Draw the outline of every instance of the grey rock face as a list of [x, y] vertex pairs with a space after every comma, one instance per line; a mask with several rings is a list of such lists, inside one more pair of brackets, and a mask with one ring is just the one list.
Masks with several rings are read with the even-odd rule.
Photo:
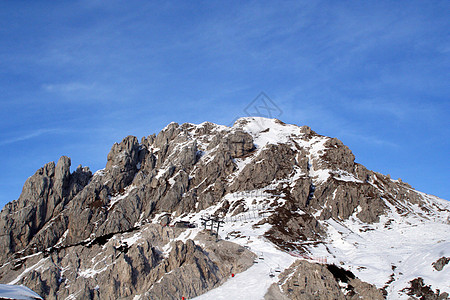
[[445, 266], [450, 262], [450, 257], [441, 257], [435, 262], [433, 264], [434, 269], [438, 271], [442, 271]]
[[300, 240], [305, 241], [320, 241], [321, 237], [325, 235], [325, 231], [315, 217], [308, 213], [299, 211], [302, 207], [302, 202], [307, 201], [310, 182], [307, 180], [298, 182], [303, 182], [305, 186], [303, 188], [298, 190], [303, 191], [303, 195], [296, 194], [297, 199], [290, 193], [289, 189], [275, 190], [275, 194], [284, 193], [285, 204], [276, 208], [273, 214], [268, 217], [267, 220], [273, 226], [270, 230], [266, 232], [265, 236], [274, 243], [286, 250], [302, 250], [296, 241]]
[[[196, 246], [192, 240], [188, 240], [185, 244], [177, 242], [171, 252], [169, 258], [169, 266], [174, 266], [171, 273], [163, 277], [161, 281], [152, 285], [148, 292], [145, 295], [146, 299], [181, 299], [181, 297], [192, 298], [203, 293], [212, 288], [219, 285], [234, 272], [239, 273], [252, 265], [253, 257], [247, 250], [232, 243], [223, 242], [219, 245], [210, 240], [208, 244], [207, 252]], [[220, 264], [214, 262], [221, 262]]]
[[342, 143], [341, 141], [336, 138], [330, 138], [324, 145], [328, 149], [322, 156], [323, 160], [327, 165], [333, 169], [339, 169], [344, 170], [348, 172], [353, 172], [354, 164], [355, 157], [349, 148]]
[[288, 299], [296, 300], [307, 299], [384, 299], [382, 292], [372, 285], [361, 281], [350, 272], [342, 269], [333, 265], [324, 265], [298, 260], [288, 269], [282, 273], [280, 280], [281, 285], [271, 287], [265, 299], [273, 299], [274, 295], [280, 293]]
[[115, 143], [107, 157], [106, 171], [109, 173], [113, 180], [111, 182], [110, 188], [112, 192], [120, 192], [124, 188], [132, 181], [137, 170], [137, 166], [139, 162], [139, 144], [137, 138], [133, 136], [128, 136], [119, 144]]
[[[102, 243], [87, 246], [79, 245], [53, 251], [46, 256], [42, 254], [24, 259], [14, 269], [6, 267], [0, 268], [1, 280], [9, 281], [31, 266], [41, 266], [40, 271], [32, 270], [16, 283], [28, 286], [47, 299], [63, 299], [70, 297], [77, 299], [133, 299], [135, 295], [140, 295], [144, 299], [181, 299], [181, 297], [191, 298], [201, 294], [224, 282], [233, 273], [242, 272], [253, 264], [254, 255], [244, 248], [235, 244], [224, 241], [217, 243], [207, 235], [199, 235], [195, 241], [189, 239], [185, 242], [179, 241], [171, 241], [184, 231], [180, 229], [164, 227], [150, 223], [139, 231], [126, 234], [119, 234]], [[137, 243], [128, 244], [121, 239], [140, 234]], [[172, 249], [164, 254], [161, 249], [169, 245]]]
[[233, 185], [231, 187], [232, 190], [239, 191], [251, 190], [263, 187], [269, 185], [274, 180], [281, 179], [287, 177], [294, 171], [295, 159], [295, 152], [287, 145], [279, 144], [281, 145], [271, 145], [266, 149], [265, 149], [255, 158], [255, 162], [246, 166], [240, 173]]
[[254, 148], [253, 139], [251, 135], [247, 133], [240, 130], [235, 131], [230, 133], [221, 138], [218, 136], [216, 141], [213, 141], [212, 146], [219, 142], [218, 140], [220, 139], [220, 143], [223, 151], [229, 152], [233, 158], [239, 158], [251, 152]]
[[380, 200], [381, 194], [371, 184], [367, 183], [342, 182], [335, 180], [331, 180], [321, 186], [317, 187], [314, 193], [314, 197], [311, 201], [316, 208], [320, 207], [327, 203], [328, 207], [322, 211], [320, 218], [325, 219], [332, 218], [345, 220], [346, 219], [356, 212], [359, 206], [360, 211], [357, 215], [362, 221], [370, 223], [378, 221], [379, 216], [386, 210], [386, 205]]
[[0, 214], [0, 243], [3, 249], [7, 250], [0, 253], [0, 257], [2, 261], [11, 253], [28, 249], [31, 251], [32, 247], [41, 249], [51, 246], [59, 239], [58, 230], [54, 232], [40, 233], [40, 231], [52, 218], [56, 217], [73, 198], [76, 195], [87, 185], [92, 175], [88, 168], [79, 167], [76, 171], [71, 174], [70, 169], [71, 162], [69, 157], [62, 156], [56, 165], [52, 162], [47, 164], [28, 179], [18, 200], [8, 203], [4, 208]]
[[63, 213], [68, 220], [68, 233], [64, 243], [66, 245], [72, 245], [93, 237], [97, 237], [114, 233], [123, 232], [134, 227], [134, 225], [138, 218], [143, 204], [137, 192], [133, 191], [129, 193], [130, 201], [121, 202], [112, 208], [111, 199], [120, 197], [126, 193], [125, 188], [130, 185], [138, 171], [138, 167], [142, 162], [145, 150], [141, 149], [136, 137], [128, 136], [119, 144], [114, 144], [108, 156], [107, 161], [106, 168], [99, 173], [95, 175], [91, 181], [86, 187], [76, 198], [73, 204], [68, 207]]

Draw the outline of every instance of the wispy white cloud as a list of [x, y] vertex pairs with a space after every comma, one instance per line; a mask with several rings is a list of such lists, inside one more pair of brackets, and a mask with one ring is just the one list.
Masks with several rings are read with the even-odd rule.
[[388, 101], [381, 99], [375, 99], [363, 99], [349, 100], [346, 102], [342, 102], [342, 106], [348, 110], [353, 111], [359, 114], [368, 114], [372, 115], [377, 114], [387, 114], [395, 117], [401, 119], [405, 117], [410, 115], [412, 108], [404, 103]]
[[99, 84], [96, 82], [85, 83], [83, 82], [66, 82], [64, 83], [51, 83], [43, 84], [41, 87], [45, 92], [50, 93], [57, 95], [59, 100], [83, 102], [84, 101], [89, 101], [93, 100], [101, 102], [104, 101], [120, 101], [120, 97], [118, 95], [118, 91], [115, 91], [113, 87], [107, 85]]
[[88, 84], [84, 83], [76, 82], [68, 82], [70, 83], [54, 84], [45, 84], [42, 86], [46, 91], [53, 92], [67, 93], [68, 92], [80, 92], [91, 91], [95, 89], [96, 85], [93, 83]]
[[31, 139], [47, 134], [55, 133], [59, 133], [63, 130], [59, 129], [39, 129], [37, 130], [16, 136], [14, 137], [8, 138], [0, 141], [0, 145], [5, 145], [12, 144], [23, 141]]
[[395, 99], [391, 98], [385, 99], [378, 97], [375, 98], [355, 99], [349, 99], [348, 101], [340, 103], [343, 109], [362, 115], [365, 115], [369, 117], [376, 117], [380, 115], [391, 117], [404, 122], [410, 122], [416, 120], [419, 116], [423, 121], [432, 122], [434, 117], [443, 113], [440, 110], [441, 104], [435, 104], [425, 99], [421, 102], [415, 99]]
[[342, 130], [340, 136], [344, 139], [345, 137], [353, 139], [363, 143], [366, 144], [374, 146], [387, 147], [396, 148], [400, 147], [399, 145], [393, 142], [379, 137], [374, 135], [365, 133], [355, 132], [351, 130]]

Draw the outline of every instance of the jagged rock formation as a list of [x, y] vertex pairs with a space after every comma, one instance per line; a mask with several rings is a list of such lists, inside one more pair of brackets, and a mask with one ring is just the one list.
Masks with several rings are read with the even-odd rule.
[[[57, 165], [53, 162], [47, 164], [39, 170], [26, 181], [21, 195], [18, 200], [8, 203], [3, 209], [0, 214], [0, 243], [1, 247], [4, 251], [0, 251], [0, 261], [5, 261], [7, 254], [18, 252], [27, 249], [30, 254], [35, 251], [37, 245], [43, 245], [47, 247], [54, 245], [65, 230], [66, 219], [61, 214], [66, 205], [86, 186], [92, 175], [88, 168], [84, 168], [80, 165], [74, 173], [70, 173], [71, 162], [69, 157], [64, 156], [59, 159]], [[50, 230], [45, 228], [49, 223], [54, 224]]]
[[[127, 233], [108, 240], [99, 240], [93, 243], [65, 248], [55, 249], [49, 253], [42, 253], [17, 260], [14, 265], [2, 269], [0, 273], [3, 281], [23, 284], [48, 299], [64, 299], [72, 297], [79, 299], [125, 299], [140, 295], [145, 299], [177, 299], [194, 297], [222, 283], [233, 272], [238, 273], [252, 266], [254, 255], [243, 247], [226, 241], [215, 242], [209, 235], [201, 234], [195, 238], [195, 243], [191, 238], [184, 241], [178, 239], [183, 233], [183, 229], [164, 227], [154, 224], [148, 224], [138, 231]], [[22, 271], [31, 265], [36, 268], [21, 278]]]
[[[0, 282], [14, 281], [31, 285], [49, 299], [69, 296], [105, 299], [113, 294], [126, 298], [138, 293], [158, 299], [163, 290], [171, 290], [172, 297], [197, 295], [221, 283], [230, 269], [226, 261], [238, 261], [243, 254], [236, 254], [233, 259], [220, 257], [215, 261], [203, 246], [186, 241], [175, 245], [168, 258], [163, 258], [155, 248], [171, 235], [162, 229], [150, 229], [149, 223], [156, 223], [162, 214], [167, 213], [173, 218], [193, 217], [206, 211], [217, 216], [232, 216], [241, 215], [258, 206], [265, 206], [265, 213], [256, 226], [269, 226], [263, 235], [282, 250], [308, 252], [314, 244], [325, 243], [328, 230], [323, 221], [332, 220], [339, 222], [351, 219], [368, 224], [376, 223], [391, 210], [403, 216], [410, 214], [430, 218], [431, 213], [449, 211], [445, 206], [414, 190], [407, 184], [372, 171], [357, 163], [350, 149], [337, 139], [319, 135], [306, 126], [287, 125], [278, 120], [259, 118], [241, 118], [231, 128], [206, 122], [200, 125], [171, 123], [158, 134], [142, 138], [140, 143], [136, 137], [129, 136], [113, 146], [107, 157], [106, 168], [93, 174], [86, 168], [80, 167], [70, 174], [70, 158], [62, 156], [57, 164], [49, 163], [27, 180], [19, 199], [7, 204], [0, 214], [0, 245], [4, 251], [0, 253]], [[132, 232], [144, 232], [143, 227], [150, 234], [147, 242], [128, 248], [122, 245], [127, 252], [123, 252], [112, 241]], [[84, 276], [83, 269], [96, 268], [95, 252], [101, 249], [106, 253], [102, 257], [107, 266], [100, 274], [94, 273]], [[187, 281], [188, 272], [198, 275], [198, 281]], [[146, 281], [140, 281], [138, 274], [146, 274]], [[38, 268], [43, 260], [47, 269]], [[112, 279], [116, 284], [107, 285]], [[261, 196], [253, 197], [254, 192]], [[162, 275], [172, 271], [171, 275]]]
[[384, 299], [382, 292], [372, 285], [361, 281], [352, 273], [334, 265], [324, 265], [303, 261], [298, 261], [280, 275], [280, 280], [277, 284], [273, 284], [265, 297], [266, 300], [272, 300], [279, 299], [281, 293], [282, 298], [295, 300], [318, 299]]

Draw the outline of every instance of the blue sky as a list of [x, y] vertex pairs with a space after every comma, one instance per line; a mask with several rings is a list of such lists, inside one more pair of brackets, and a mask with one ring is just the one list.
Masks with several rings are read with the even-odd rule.
[[74, 169], [78, 164], [87, 165], [94, 171], [104, 167], [112, 144], [131, 134], [140, 137], [158, 132], [171, 121], [198, 123], [208, 121], [227, 125], [237, 117], [246, 115], [245, 108], [263, 90], [283, 112], [280, 118], [284, 122], [310, 126], [318, 133], [339, 138], [353, 150], [357, 161], [372, 169], [404, 180], [419, 190], [449, 199], [449, 116], [450, 111], [449, 90], [449, 1], [203, 1], [146, 2], [142, 1], [90, 1], [0, 1], [0, 206], [18, 197], [24, 181], [46, 162], [55, 161], [62, 155], [70, 155]]

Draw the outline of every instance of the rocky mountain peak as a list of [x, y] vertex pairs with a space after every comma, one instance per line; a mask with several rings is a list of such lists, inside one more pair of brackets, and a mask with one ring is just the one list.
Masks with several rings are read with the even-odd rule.
[[25, 182], [21, 195], [18, 199], [9, 203], [5, 206], [0, 214], [0, 227], [6, 234], [0, 236], [1, 242], [4, 247], [4, 249], [10, 249], [1, 253], [0, 257], [4, 257], [11, 251], [12, 253], [26, 249], [33, 246], [39, 235], [39, 231], [45, 226], [47, 222], [56, 217], [63, 211], [65, 207], [73, 198], [77, 194], [87, 185], [92, 175], [89, 169], [80, 167], [74, 172], [70, 174], [71, 159], [66, 156], [62, 156], [57, 163], [51, 162], [41, 168]]
[[[61, 265], [74, 264], [63, 259], [66, 249], [76, 249], [91, 253], [81, 260], [85, 264], [94, 250], [105, 245], [112, 248], [108, 255], [120, 255], [119, 248], [127, 258], [129, 245], [124, 243], [116, 245], [114, 241], [129, 234], [148, 235], [150, 245], [132, 248], [133, 257], [121, 262], [125, 271], [122, 284], [113, 291], [127, 297], [138, 290], [150, 292], [145, 285], [160, 280], [165, 273], [181, 267], [184, 261], [205, 261], [197, 270], [213, 272], [202, 277], [203, 286], [213, 287], [223, 280], [223, 275], [216, 272], [213, 265], [226, 259], [235, 262], [241, 254], [224, 254], [214, 263], [205, 258], [203, 250], [193, 241], [185, 240], [174, 243], [168, 251], [157, 250], [151, 243], [166, 247], [171, 244], [160, 235], [169, 234], [158, 226], [161, 217], [178, 220], [198, 220], [203, 213], [230, 220], [237, 217], [255, 216], [254, 228], [266, 228], [259, 234], [284, 252], [313, 253], [312, 245], [326, 244], [333, 232], [330, 228], [346, 222], [356, 222], [371, 227], [398, 213], [400, 219], [409, 217], [448, 224], [449, 212], [448, 204], [413, 189], [405, 183], [369, 170], [357, 163], [351, 150], [338, 139], [319, 135], [309, 127], [286, 124], [279, 120], [256, 117], [239, 118], [232, 127], [205, 122], [201, 124], [169, 124], [160, 133], [142, 138], [140, 144], [136, 137], [130, 135], [111, 147], [105, 168], [92, 174], [88, 168], [78, 167], [75, 172], [70, 173], [71, 159], [64, 156], [55, 163], [48, 163], [27, 180], [19, 199], [6, 205], [0, 215], [0, 244], [4, 250], [0, 255], [0, 264], [16, 264], [14, 271], [0, 273], [9, 278], [26, 269], [24, 256], [49, 256]], [[135, 272], [145, 272], [151, 280], [137, 284]], [[73, 289], [85, 283], [86, 277], [80, 276], [71, 278]], [[64, 284], [61, 280], [47, 296], [56, 297]], [[51, 267], [53, 276], [65, 276], [59, 267]], [[108, 269], [112, 277], [118, 271], [111, 260]], [[136, 284], [134, 290], [127, 290], [125, 282]], [[83, 294], [99, 295], [93, 287]], [[44, 286], [47, 275], [38, 272]], [[192, 295], [204, 289], [197, 287]], [[371, 287], [366, 289], [377, 295]]]

